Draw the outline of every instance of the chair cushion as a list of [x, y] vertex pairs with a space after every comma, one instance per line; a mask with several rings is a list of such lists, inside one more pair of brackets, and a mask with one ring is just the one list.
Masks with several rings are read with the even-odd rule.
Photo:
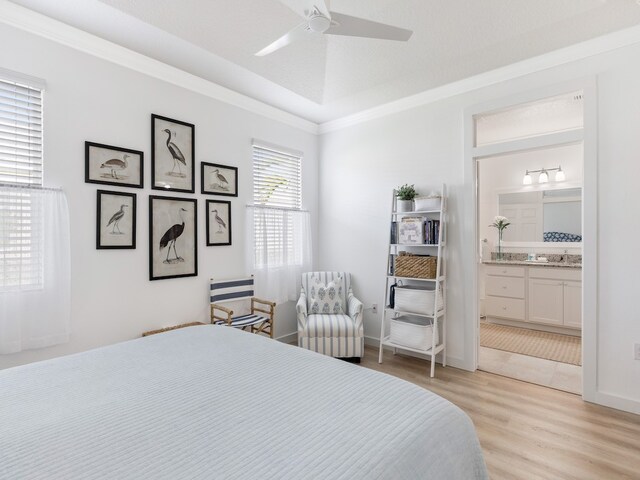
[[315, 277], [311, 284], [308, 300], [308, 311], [312, 314], [339, 314], [343, 313], [344, 295], [342, 283], [342, 279], [340, 277], [325, 284]]
[[312, 314], [308, 316], [305, 330], [305, 334], [310, 337], [351, 337], [356, 336], [356, 330], [354, 322], [348, 315], [342, 314]]
[[[244, 327], [270, 321], [268, 317], [252, 314], [248, 314], [240, 316], [233, 317], [231, 322], [231, 326], [236, 327]], [[226, 325], [227, 321], [219, 320], [213, 323], [219, 325]]]

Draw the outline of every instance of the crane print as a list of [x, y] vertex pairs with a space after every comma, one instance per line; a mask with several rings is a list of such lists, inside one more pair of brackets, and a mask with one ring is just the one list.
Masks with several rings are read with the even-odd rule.
[[[185, 208], [181, 208], [177, 211], [182, 223], [175, 224], [166, 231], [160, 240], [159, 245], [160, 250], [167, 248], [167, 256], [163, 263], [171, 263], [182, 262], [185, 260], [178, 255], [176, 248], [176, 241], [183, 233], [185, 228], [185, 224], [182, 212], [187, 212]], [[169, 259], [172, 245], [173, 247], [174, 255], [174, 259]]]
[[[117, 212], [112, 215], [109, 221], [106, 226], [113, 225], [111, 233], [113, 235], [122, 235], [119, 226], [119, 222], [121, 221], [125, 214], [124, 208], [128, 208], [128, 205], [122, 204]], [[117, 233], [115, 232], [116, 228], [118, 231]]]
[[226, 223], [224, 221], [218, 214], [218, 211], [219, 210], [215, 209], [211, 212], [214, 214], [214, 218], [218, 226], [218, 230], [217, 233], [223, 233], [223, 228], [226, 229], [227, 227]]
[[118, 180], [122, 179], [117, 175], [117, 171], [124, 171], [128, 166], [128, 162], [127, 158], [130, 156], [128, 154], [124, 154], [122, 160], [115, 158], [106, 161], [99, 166], [105, 169], [110, 170], [110, 173], [106, 175]]
[[211, 180], [210, 188], [214, 189], [217, 187], [223, 190], [228, 191], [229, 187], [229, 183], [225, 176], [220, 173], [219, 169], [215, 168], [212, 172], [210, 176]]
[[[169, 175], [183, 177], [187, 176], [182, 173], [180, 165], [184, 165], [186, 168], [186, 161], [184, 156], [177, 144], [172, 141], [172, 136], [176, 136], [175, 132], [172, 133], [168, 128], [163, 130], [168, 136], [166, 142], [167, 148], [173, 160], [173, 167], [171, 172], [166, 173]], [[176, 166], [178, 169], [178, 173], [175, 173]]]

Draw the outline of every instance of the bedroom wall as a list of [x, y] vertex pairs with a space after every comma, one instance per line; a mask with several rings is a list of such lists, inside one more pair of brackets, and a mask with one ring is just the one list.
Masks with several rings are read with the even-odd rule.
[[[251, 169], [251, 139], [256, 138], [303, 151], [303, 206], [311, 211], [315, 245], [317, 226], [317, 136], [298, 129], [133, 71], [11, 27], [0, 25], [0, 45], [13, 45], [12, 49], [0, 48], [0, 67], [45, 79], [47, 83], [44, 104], [44, 173], [46, 186], [63, 187], [68, 197], [71, 221], [72, 313], [70, 343], [54, 347], [0, 356], [0, 368], [67, 354], [138, 337], [143, 331], [190, 321], [205, 321], [208, 317], [208, 277], [227, 278], [245, 274], [244, 245], [244, 221], [245, 205], [251, 202], [252, 180]], [[198, 198], [198, 276], [149, 282], [148, 274], [148, 196], [168, 193], [150, 189], [150, 120], [151, 112], [196, 124], [196, 193], [200, 190], [199, 162], [204, 161], [239, 166], [239, 198], [232, 198], [233, 246], [205, 247], [205, 198], [230, 198], [178, 193], [174, 196]], [[84, 140], [143, 150], [145, 154], [145, 190], [84, 183]], [[96, 192], [99, 188], [137, 193], [137, 250], [95, 250]], [[294, 305], [286, 304], [277, 307], [276, 337], [296, 332]]]
[[[464, 148], [464, 109], [478, 104], [586, 76], [597, 75], [598, 91], [598, 273], [598, 316], [597, 391], [608, 396], [603, 402], [640, 413], [640, 382], [630, 380], [640, 378], [640, 361], [633, 360], [633, 342], [640, 342], [640, 319], [635, 301], [635, 283], [629, 280], [637, 277], [636, 241], [640, 234], [640, 216], [629, 212], [637, 205], [636, 182], [640, 175], [640, 136], [637, 129], [640, 124], [640, 45], [636, 44], [490, 86], [325, 134], [321, 139], [319, 265], [325, 269], [343, 269], [353, 272], [356, 292], [369, 308], [372, 303], [383, 305], [391, 189], [404, 182], [415, 183], [419, 191], [429, 192], [445, 181], [449, 189], [448, 353], [452, 364], [472, 369], [472, 334], [475, 322], [470, 291], [472, 287], [471, 271], [475, 259], [469, 246], [477, 241], [473, 236], [474, 213], [472, 207], [473, 184], [465, 179]], [[365, 333], [370, 343], [375, 343], [379, 334], [380, 316], [367, 309], [365, 317]]]

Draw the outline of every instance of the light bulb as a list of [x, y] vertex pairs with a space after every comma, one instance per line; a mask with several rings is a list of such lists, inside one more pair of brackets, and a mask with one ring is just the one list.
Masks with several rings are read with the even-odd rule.
[[525, 185], [531, 185], [532, 183], [532, 178], [528, 171], [529, 170], [527, 170], [522, 182], [524, 186]]
[[555, 180], [557, 182], [561, 182], [566, 180], [566, 177], [564, 171], [563, 171], [560, 166], [557, 172], [556, 171]]
[[543, 169], [539, 176], [538, 183], [542, 184], [543, 183], [547, 183], [549, 179], [548, 177], [548, 173]]

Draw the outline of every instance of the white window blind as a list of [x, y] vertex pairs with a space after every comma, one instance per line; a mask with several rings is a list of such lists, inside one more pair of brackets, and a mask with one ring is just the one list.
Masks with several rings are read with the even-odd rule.
[[254, 143], [253, 148], [254, 199], [254, 204], [273, 207], [301, 209], [302, 204], [301, 165], [301, 156], [293, 153], [287, 153], [284, 149], [278, 150], [277, 148]]
[[0, 290], [41, 288], [43, 280], [43, 216], [44, 208], [42, 195], [28, 187], [42, 187], [42, 89], [0, 79], [0, 184], [4, 187], [0, 189]]
[[309, 212], [302, 210], [302, 196], [301, 173], [302, 154], [260, 142], [253, 142], [253, 151], [254, 205], [250, 207], [247, 219], [247, 228], [254, 240], [253, 244], [247, 242], [248, 262], [255, 276], [258, 294], [275, 301], [279, 303], [297, 298], [301, 272], [311, 269], [311, 240]]
[[0, 183], [26, 185], [42, 185], [42, 93], [40, 89], [0, 79]]

